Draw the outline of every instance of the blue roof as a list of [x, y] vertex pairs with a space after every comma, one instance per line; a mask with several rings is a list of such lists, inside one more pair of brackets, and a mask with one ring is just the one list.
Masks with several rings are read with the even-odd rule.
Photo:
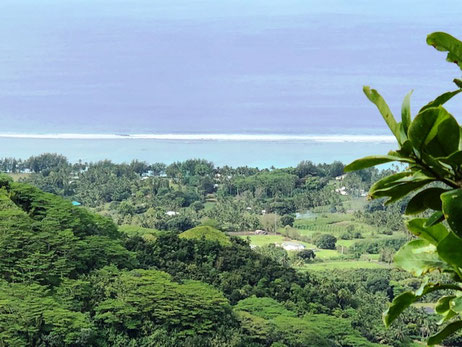
[[81, 203], [76, 201], [72, 201], [72, 205], [75, 206], [80, 206], [81, 204]]

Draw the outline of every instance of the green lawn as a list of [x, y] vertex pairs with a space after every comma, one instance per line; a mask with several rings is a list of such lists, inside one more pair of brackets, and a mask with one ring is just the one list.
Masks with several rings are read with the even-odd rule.
[[375, 261], [379, 261], [380, 257], [380, 254], [362, 254], [359, 260], [364, 261], [368, 261], [372, 260]]
[[319, 259], [325, 259], [336, 258], [340, 256], [341, 254], [336, 250], [329, 250], [322, 249], [318, 250], [315, 250], [316, 258]]
[[339, 269], [379, 269], [389, 267], [385, 264], [376, 262], [362, 261], [326, 261], [324, 262], [318, 262], [320, 263], [315, 262], [310, 264], [306, 264], [302, 267], [298, 267], [297, 270], [306, 271], [317, 271]]
[[338, 239], [336, 245], [338, 246], [351, 247], [354, 243], [358, 241], [358, 239], [348, 240], [344, 240]]

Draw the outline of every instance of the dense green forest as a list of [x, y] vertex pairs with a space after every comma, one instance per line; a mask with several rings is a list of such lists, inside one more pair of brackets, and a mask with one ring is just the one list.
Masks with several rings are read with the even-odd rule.
[[[190, 160], [169, 165], [138, 162], [116, 164], [109, 161], [94, 163], [69, 163], [65, 157], [53, 153], [22, 160], [7, 158], [0, 160], [0, 215], [0, 346], [352, 346], [413, 346], [437, 330], [436, 321], [431, 315], [432, 307], [423, 302], [415, 304], [388, 329], [383, 326], [381, 315], [388, 302], [404, 291], [418, 288], [421, 282], [390, 265], [392, 255], [411, 237], [404, 229], [401, 214], [404, 205], [386, 206], [380, 201], [367, 202], [364, 196], [372, 182], [396, 171], [397, 167], [385, 170], [367, 169], [344, 175], [342, 163], [316, 165], [306, 161], [293, 168], [269, 169], [218, 167], [204, 160]], [[304, 246], [302, 250], [285, 250], [284, 242]], [[448, 346], [461, 344], [460, 336], [446, 340]]]

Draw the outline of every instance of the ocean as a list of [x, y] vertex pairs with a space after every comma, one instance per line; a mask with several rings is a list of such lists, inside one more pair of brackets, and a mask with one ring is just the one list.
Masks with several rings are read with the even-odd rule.
[[[44, 152], [60, 152], [71, 159], [129, 161], [133, 159], [170, 162], [190, 158], [206, 158], [220, 165], [287, 166], [306, 159], [317, 162], [348, 161], [362, 155], [388, 152], [395, 145], [379, 137], [389, 135], [382, 118], [362, 93], [362, 85], [370, 85], [382, 92], [395, 114], [399, 116], [401, 100], [409, 90], [414, 89], [412, 101], [414, 111], [437, 95], [454, 88], [451, 81], [461, 73], [456, 66], [445, 62], [443, 54], [426, 45], [425, 36], [432, 31], [446, 31], [462, 38], [460, 22], [462, 7], [457, 0], [438, 2], [407, 1], [285, 0], [246, 1], [242, 0], [66, 0], [1, 0], [0, 5], [0, 156], [26, 157]], [[447, 104], [451, 112], [461, 109], [462, 101], [455, 100]], [[59, 134], [74, 134], [72, 139]], [[131, 135], [129, 139], [113, 135]], [[150, 134], [144, 138], [133, 135]]]
[[72, 163], [80, 160], [87, 162], [109, 159], [115, 162], [129, 162], [135, 159], [151, 163], [158, 162], [169, 163], [195, 158], [206, 159], [218, 166], [247, 166], [263, 168], [296, 166], [301, 160], [310, 160], [316, 163], [328, 163], [337, 160], [347, 163], [359, 157], [372, 154], [384, 154], [395, 147], [393, 138], [388, 136], [379, 136], [375, 138], [368, 136], [337, 136], [333, 135], [319, 136], [243, 135], [184, 135], [115, 135], [87, 134], [83, 136], [78, 134], [66, 134], [62, 135], [16, 135], [0, 136], [0, 145], [2, 155], [8, 157], [24, 158], [41, 153], [59, 153], [65, 155]]

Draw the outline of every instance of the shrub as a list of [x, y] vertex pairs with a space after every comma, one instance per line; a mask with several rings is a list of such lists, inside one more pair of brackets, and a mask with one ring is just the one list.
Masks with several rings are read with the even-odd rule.
[[202, 225], [204, 226], [198, 226], [194, 228], [188, 230], [184, 232], [179, 235], [180, 238], [193, 239], [204, 239], [208, 241], [214, 241], [218, 242], [222, 245], [227, 246], [231, 245], [231, 241], [227, 235], [219, 230], [214, 228], [210, 226]]
[[309, 249], [305, 249], [297, 253], [297, 257], [304, 260], [305, 262], [314, 259], [316, 256], [315, 252], [313, 250]]
[[293, 224], [295, 220], [295, 217], [293, 215], [289, 214], [282, 216], [280, 221], [282, 226], [288, 226], [293, 227]]
[[340, 235], [340, 239], [345, 240], [350, 240], [354, 237], [353, 236], [350, 232], [346, 231], [344, 232]]
[[335, 249], [336, 245], [337, 239], [336, 237], [330, 234], [322, 234], [315, 240], [315, 244], [318, 248], [325, 249]]

